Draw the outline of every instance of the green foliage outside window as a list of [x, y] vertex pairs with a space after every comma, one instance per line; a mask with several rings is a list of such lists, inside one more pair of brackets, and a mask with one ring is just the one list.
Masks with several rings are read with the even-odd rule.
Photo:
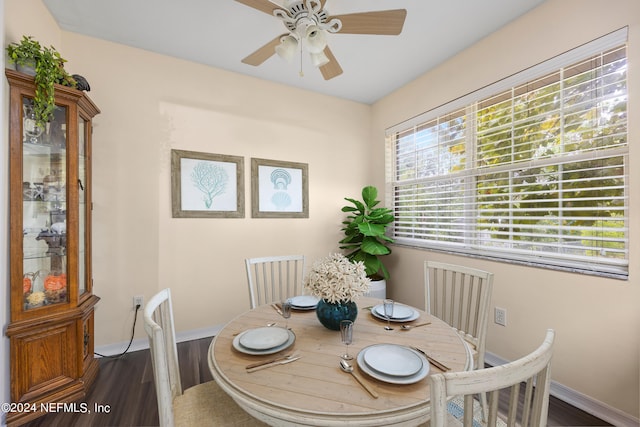
[[504, 251], [517, 251], [521, 254], [560, 254], [589, 263], [588, 258], [627, 260], [627, 192], [627, 64], [625, 47], [619, 47], [471, 104], [450, 114], [439, 116], [396, 135], [395, 148], [394, 206], [396, 218], [394, 233], [395, 238], [443, 244], [445, 248], [491, 248]]

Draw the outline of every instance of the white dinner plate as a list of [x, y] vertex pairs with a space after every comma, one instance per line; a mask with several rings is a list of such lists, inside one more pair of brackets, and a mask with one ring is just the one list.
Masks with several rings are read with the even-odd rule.
[[278, 327], [262, 327], [248, 330], [240, 337], [239, 343], [245, 348], [253, 350], [267, 350], [282, 345], [288, 340], [289, 336], [286, 329]]
[[[422, 367], [416, 374], [408, 376], [398, 376], [388, 375], [377, 371], [368, 366], [364, 359], [368, 350], [381, 344], [377, 344], [365, 348], [360, 351], [356, 359], [359, 367], [361, 370], [370, 376], [381, 381], [394, 384], [412, 384], [422, 380], [428, 375], [430, 368], [429, 363], [424, 356], [417, 352], [414, 353], [422, 359]], [[412, 351], [414, 350], [410, 349], [408, 350]]]
[[[395, 306], [394, 309], [394, 316], [390, 318], [390, 322], [409, 322], [417, 319], [420, 317], [420, 313], [410, 307], [402, 305], [398, 305], [397, 307], [403, 307], [403, 313], [405, 308], [411, 312], [408, 317], [399, 318], [395, 316]], [[382, 320], [386, 320], [386, 317], [384, 315], [384, 309], [382, 304], [372, 307], [371, 311], [372, 315]]]
[[301, 295], [290, 298], [291, 303], [293, 308], [300, 310], [308, 310], [315, 309], [319, 301], [318, 297], [310, 295]]
[[[403, 320], [408, 318], [412, 316], [416, 312], [412, 308], [405, 305], [395, 304], [394, 305], [393, 315], [392, 313], [391, 319]], [[374, 307], [374, 311], [381, 316], [385, 317], [384, 307], [383, 303]]]
[[363, 355], [363, 360], [369, 367], [383, 374], [396, 377], [408, 377], [416, 374], [422, 369], [423, 361], [419, 354], [409, 348], [403, 346], [390, 344], [382, 344], [371, 346]]
[[[264, 350], [255, 350], [248, 348], [244, 347], [240, 342], [243, 335], [250, 331], [250, 330], [241, 333], [235, 337], [232, 343], [233, 347], [238, 351], [246, 354], [253, 355], [266, 355], [276, 353], [280, 351], [284, 350], [290, 347], [295, 342], [296, 336], [291, 330], [287, 329], [288, 337], [287, 341], [281, 345], [271, 348]], [[283, 328], [273, 327], [279, 329], [286, 330]]]

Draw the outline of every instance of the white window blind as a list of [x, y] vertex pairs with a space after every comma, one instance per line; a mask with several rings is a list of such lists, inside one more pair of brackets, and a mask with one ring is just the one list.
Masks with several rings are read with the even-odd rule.
[[525, 263], [621, 277], [628, 276], [628, 212], [627, 69], [625, 28], [508, 78], [508, 86], [503, 80], [387, 130], [387, 184], [396, 220], [391, 230], [396, 243]]

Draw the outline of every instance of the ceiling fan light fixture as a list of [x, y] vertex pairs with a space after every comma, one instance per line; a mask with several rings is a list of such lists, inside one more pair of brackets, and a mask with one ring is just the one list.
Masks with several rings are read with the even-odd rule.
[[277, 54], [288, 62], [292, 62], [293, 58], [297, 51], [298, 44], [298, 40], [294, 36], [289, 35], [282, 38], [280, 44], [274, 48]]
[[[289, 32], [276, 37], [242, 60], [246, 64], [256, 66], [260, 65], [276, 53], [291, 63], [298, 50], [302, 53], [305, 49], [310, 55], [313, 66], [318, 67], [324, 79], [329, 80], [340, 75], [343, 71], [327, 43], [327, 33], [387, 35], [398, 35], [402, 32], [407, 13], [407, 9], [398, 9], [360, 12], [331, 16], [325, 8], [327, 0], [234, 0], [240, 3], [279, 19]], [[302, 75], [303, 56], [301, 54], [300, 61]]]
[[311, 60], [314, 67], [318, 67], [318, 68], [329, 63], [329, 59], [325, 54], [325, 53], [321, 51], [322, 52], [316, 53], [310, 53]]
[[314, 25], [310, 25], [306, 30], [305, 40], [307, 49], [307, 51], [313, 54], [322, 53], [327, 45], [326, 32], [319, 27]]

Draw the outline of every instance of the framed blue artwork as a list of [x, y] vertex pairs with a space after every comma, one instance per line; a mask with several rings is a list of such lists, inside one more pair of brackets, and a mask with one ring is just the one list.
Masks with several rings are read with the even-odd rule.
[[308, 188], [308, 164], [302, 163], [272, 160], [251, 158], [251, 179], [252, 217], [257, 218], [309, 218]]
[[172, 217], [177, 218], [244, 218], [244, 161], [243, 157], [179, 150], [171, 150], [172, 209]]

